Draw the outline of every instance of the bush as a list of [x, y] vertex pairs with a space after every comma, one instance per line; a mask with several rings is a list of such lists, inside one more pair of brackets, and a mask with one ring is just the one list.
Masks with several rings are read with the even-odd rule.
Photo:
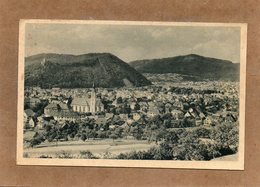
[[65, 159], [69, 159], [73, 158], [73, 154], [72, 156], [71, 153], [65, 151], [61, 151], [61, 152], [56, 154], [56, 158]]
[[35, 147], [37, 145], [41, 144], [44, 140], [42, 137], [38, 136], [37, 137], [33, 137], [33, 138], [30, 142], [30, 147]]
[[39, 156], [39, 158], [53, 158], [50, 156], [46, 155], [43, 155]]
[[86, 134], [82, 134], [81, 136], [81, 140], [84, 141], [88, 138], [87, 137]]
[[80, 158], [87, 159], [96, 159], [98, 158], [94, 156], [92, 152], [91, 154], [91, 152], [87, 150], [88, 151], [80, 151]]
[[102, 155], [103, 160], [104, 159], [109, 159], [113, 158], [113, 156], [111, 152], [107, 151]]

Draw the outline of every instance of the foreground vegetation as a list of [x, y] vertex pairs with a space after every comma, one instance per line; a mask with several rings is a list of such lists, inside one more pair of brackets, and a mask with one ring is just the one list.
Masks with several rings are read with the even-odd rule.
[[[158, 160], [210, 160], [222, 156], [236, 153], [238, 150], [238, 123], [226, 123], [213, 127], [204, 127], [182, 128], [169, 128], [163, 127], [153, 128], [149, 135], [149, 130], [142, 129], [136, 130], [133, 133], [137, 139], [145, 139], [148, 141], [156, 142], [158, 144], [146, 151], [132, 151], [115, 155], [108, 151], [101, 155], [96, 155], [87, 150], [79, 153], [78, 155], [73, 154], [68, 151], [61, 151], [54, 156], [46, 155], [41, 155], [40, 158], [72, 158], [95, 159], [113, 159]], [[41, 133], [36, 133], [30, 143], [31, 147], [35, 146], [43, 141], [54, 141], [58, 142], [58, 136], [54, 136], [53, 134], [59, 132], [62, 134], [62, 131], [56, 130], [52, 133], [52, 128], [47, 129]], [[103, 137], [99, 134], [95, 134], [93, 130], [92, 133], [87, 134], [86, 132], [83, 132], [79, 138], [83, 141], [87, 141], [87, 139], [91, 139], [92, 142], [94, 138], [100, 139]], [[116, 139], [119, 135], [112, 134], [114, 132], [106, 132], [107, 134], [111, 133], [108, 137]], [[120, 138], [127, 138], [122, 131]], [[60, 139], [62, 136], [59, 136]], [[66, 131], [69, 135], [68, 131]]]

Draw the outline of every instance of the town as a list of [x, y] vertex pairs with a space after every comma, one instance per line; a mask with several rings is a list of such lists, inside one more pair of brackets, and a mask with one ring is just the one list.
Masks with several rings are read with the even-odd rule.
[[[42, 89], [39, 87], [26, 87], [24, 94], [24, 147], [34, 147], [43, 142], [51, 142], [55, 141], [59, 142], [77, 140], [85, 141], [89, 140], [112, 139], [110, 140], [122, 139], [146, 141], [156, 146], [160, 145], [163, 141], [166, 133], [177, 129], [206, 129], [206, 130], [226, 124], [238, 124], [239, 114], [239, 83], [235, 82], [208, 81], [194, 82], [186, 81], [176, 82], [153, 82], [152, 86], [136, 87], [108, 88], [96, 88], [94, 83], [92, 88], [84, 88], [72, 89], [58, 88]], [[200, 139], [210, 142], [208, 135]], [[32, 135], [27, 137], [27, 133]]]

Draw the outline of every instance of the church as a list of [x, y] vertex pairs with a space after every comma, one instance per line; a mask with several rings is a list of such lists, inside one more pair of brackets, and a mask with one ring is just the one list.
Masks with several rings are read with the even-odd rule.
[[93, 113], [91, 114], [98, 112], [104, 111], [104, 105], [101, 100], [102, 99], [97, 98], [96, 95], [95, 87], [93, 86], [91, 93], [91, 97], [90, 98], [84, 97], [77, 97], [72, 100], [71, 106], [73, 111], [81, 113]]

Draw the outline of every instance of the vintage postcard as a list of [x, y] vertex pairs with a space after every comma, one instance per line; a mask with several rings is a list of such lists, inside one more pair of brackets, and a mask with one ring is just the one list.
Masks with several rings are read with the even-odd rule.
[[20, 20], [19, 43], [18, 104], [17, 151], [17, 164], [24, 165], [90, 166], [119, 167], [186, 168], [244, 170], [244, 164], [246, 50], [247, 24], [235, 23], [203, 23], [157, 22], [101, 21], [65, 20]]

